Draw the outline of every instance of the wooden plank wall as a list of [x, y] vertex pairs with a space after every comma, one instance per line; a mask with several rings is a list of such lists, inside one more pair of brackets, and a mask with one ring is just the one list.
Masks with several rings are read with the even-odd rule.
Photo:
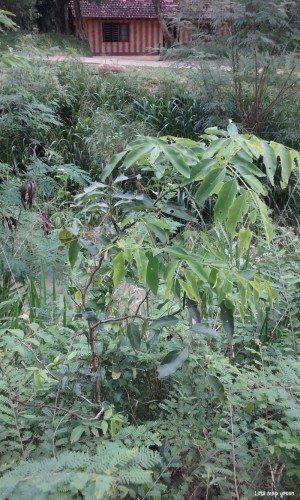
[[[158, 21], [154, 19], [149, 20], [139, 19], [129, 20], [111, 19], [107, 20], [103, 19], [96, 19], [84, 18], [84, 29], [90, 44], [91, 50], [94, 55], [106, 55], [144, 54], [163, 43], [163, 36]], [[103, 22], [114, 22], [129, 23], [129, 42], [103, 42], [102, 25]]]

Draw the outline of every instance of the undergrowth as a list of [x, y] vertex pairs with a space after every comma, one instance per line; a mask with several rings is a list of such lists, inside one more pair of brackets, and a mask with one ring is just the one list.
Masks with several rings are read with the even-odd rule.
[[[299, 195], [299, 153], [269, 140], [280, 140], [295, 148], [298, 144], [297, 133], [289, 133], [288, 109], [276, 108], [278, 127], [261, 132], [266, 141], [244, 134], [231, 122], [225, 131], [207, 125], [224, 125], [235, 116], [234, 102], [223, 79], [215, 95], [213, 83], [198, 85], [196, 74], [184, 71], [175, 79], [176, 69], [151, 77], [144, 72], [99, 76], [95, 70], [78, 64], [45, 64], [39, 61], [27, 68], [13, 67], [1, 71], [0, 114], [0, 264], [1, 268], [0, 291], [0, 498], [144, 498], [205, 499], [252, 498], [259, 489], [279, 494], [299, 490], [299, 414], [300, 397], [299, 348], [300, 322], [299, 289], [299, 223], [295, 209]], [[269, 216], [272, 208], [276, 225], [273, 229]], [[280, 116], [288, 128], [279, 126]]]

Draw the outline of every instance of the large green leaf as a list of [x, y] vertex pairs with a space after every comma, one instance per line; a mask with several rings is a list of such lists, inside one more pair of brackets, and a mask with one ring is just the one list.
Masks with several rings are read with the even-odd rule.
[[285, 187], [287, 186], [290, 176], [294, 167], [294, 164], [292, 156], [292, 152], [289, 150], [284, 146], [280, 144], [278, 146], [278, 151], [280, 159], [281, 165], [281, 170], [282, 186]]
[[84, 433], [86, 429], [87, 428], [82, 425], [78, 425], [80, 426], [75, 427], [72, 431], [70, 439], [71, 443], [74, 443], [78, 441], [81, 437], [83, 433]]
[[197, 261], [188, 260], [186, 261], [188, 265], [194, 273], [201, 281], [206, 282], [208, 281], [208, 278], [209, 274], [205, 268]]
[[217, 185], [224, 180], [225, 174], [225, 168], [218, 168], [211, 171], [205, 178], [202, 182], [195, 195], [195, 201], [199, 204], [204, 202], [212, 193]]
[[128, 151], [123, 151], [123, 152], [115, 154], [112, 158], [110, 162], [106, 165], [102, 173], [101, 179], [104, 181], [111, 175], [115, 168], [120, 164], [127, 152]]
[[266, 142], [263, 142], [263, 158], [266, 169], [267, 175], [273, 187], [274, 184], [274, 177], [277, 167], [277, 158], [275, 153], [271, 145]]
[[238, 173], [242, 176], [247, 175], [251, 175], [257, 177], [265, 177], [265, 174], [257, 167], [250, 161], [245, 159], [243, 156], [245, 152], [240, 152], [240, 153], [235, 156], [236, 157], [231, 158], [230, 162]]
[[131, 150], [127, 153], [123, 162], [125, 168], [129, 168], [137, 162], [144, 158], [146, 154], [150, 153], [150, 151], [154, 148], [154, 144], [145, 144]]
[[[201, 159], [197, 164], [192, 167], [191, 172], [191, 178], [190, 180], [194, 181], [198, 181], [203, 180], [210, 171], [214, 168], [218, 166], [217, 160], [213, 158], [211, 159]], [[184, 185], [188, 184], [186, 181], [183, 183]]]
[[172, 360], [166, 363], [161, 365], [157, 367], [158, 374], [158, 378], [161, 379], [169, 376], [175, 373], [177, 369], [181, 367], [188, 357], [189, 356], [189, 352], [187, 348], [186, 348], [180, 352], [178, 352], [174, 353], [174, 356]]
[[169, 203], [160, 207], [161, 212], [167, 215], [188, 221], [193, 222], [197, 222], [197, 220], [189, 210], [185, 209], [185, 207], [179, 204], [173, 203]]
[[218, 194], [218, 198], [216, 204], [214, 208], [214, 217], [215, 221], [220, 223], [224, 221], [227, 217], [230, 206], [232, 205], [235, 199], [237, 192], [238, 187], [235, 179], [232, 179], [224, 184]]
[[244, 215], [249, 208], [249, 193], [245, 192], [238, 196], [233, 203], [229, 209], [228, 214], [228, 230], [232, 237], [234, 237], [236, 233], [236, 228], [238, 223], [242, 222]]
[[123, 251], [121, 251], [114, 257], [113, 262], [113, 282], [115, 287], [118, 286], [123, 279], [126, 273], [125, 264], [125, 259]]
[[191, 288], [193, 293], [193, 296], [195, 297], [188, 297], [193, 300], [193, 298], [196, 300], [200, 301], [199, 288], [199, 284], [197, 278], [197, 274], [195, 277], [195, 274], [188, 269], [183, 269], [183, 272], [186, 279], [186, 281]]
[[135, 323], [129, 323], [127, 329], [127, 335], [129, 339], [131, 345], [135, 350], [139, 350], [140, 349], [141, 341], [141, 336], [139, 328]]
[[162, 316], [162, 317], [158, 319], [153, 321], [150, 325], [152, 329], [156, 330], [163, 329], [161, 328], [172, 326], [178, 323], [178, 318], [174, 315], [165, 315], [167, 316]]
[[71, 267], [72, 268], [73, 268], [77, 260], [79, 254], [80, 248], [79, 244], [77, 239], [73, 239], [75, 240], [72, 240], [69, 246], [69, 260]]
[[134, 251], [133, 256], [136, 263], [138, 275], [139, 279], [144, 283], [146, 283], [146, 275], [147, 271], [148, 261], [145, 250], [141, 249], [138, 249]]
[[179, 281], [181, 287], [187, 296], [190, 300], [195, 301], [198, 299], [198, 293], [196, 296], [194, 290], [190, 283], [188, 283], [182, 279], [177, 280]]
[[244, 181], [248, 184], [251, 189], [257, 193], [262, 195], [265, 196], [267, 195], [267, 190], [259, 180], [253, 175], [244, 175], [243, 178]]
[[176, 150], [172, 145], [166, 145], [163, 150], [166, 157], [177, 171], [187, 178], [190, 178], [190, 169], [188, 165], [186, 163], [181, 153], [177, 151]]
[[159, 262], [157, 257], [152, 254], [153, 253], [148, 252], [147, 254], [148, 262], [146, 274], [146, 282], [153, 294], [156, 295], [158, 291], [159, 281]]
[[190, 330], [195, 333], [200, 334], [211, 337], [215, 338], [219, 338], [220, 337], [220, 333], [219, 332], [200, 323], [197, 323], [190, 327]]
[[159, 226], [159, 224], [153, 223], [147, 223], [146, 225], [148, 229], [154, 233], [159, 239], [163, 244], [167, 243], [167, 242], [169, 238], [169, 232]]
[[270, 219], [268, 213], [268, 209], [264, 202], [262, 201], [256, 193], [252, 193], [260, 213], [261, 217], [264, 227], [266, 235], [267, 240], [269, 243], [271, 239], [273, 234], [273, 231]]
[[214, 157], [216, 153], [218, 153], [220, 149], [230, 143], [230, 140], [228, 139], [223, 138], [212, 141], [211, 143], [202, 156], [203, 159], [208, 159]]
[[207, 380], [209, 384], [215, 391], [219, 398], [223, 401], [225, 400], [225, 391], [224, 387], [222, 383], [217, 376], [208, 374], [210, 375], [207, 375]]
[[242, 228], [239, 230], [238, 237], [238, 255], [241, 256], [247, 252], [248, 252], [253, 234], [251, 230], [248, 228]]

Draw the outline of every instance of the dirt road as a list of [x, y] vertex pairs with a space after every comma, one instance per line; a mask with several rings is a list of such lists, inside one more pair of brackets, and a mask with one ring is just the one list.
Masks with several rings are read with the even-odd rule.
[[[166, 61], [159, 61], [157, 56], [96, 56], [92, 57], [79, 57], [75, 59], [83, 63], [88, 64], [92, 64], [100, 66], [112, 66], [133, 67], [166, 68], [171, 67], [174, 63]], [[49, 56], [44, 59], [51, 61], [59, 62], [75, 60], [71, 57], [65, 56], [56, 55], [58, 56]]]

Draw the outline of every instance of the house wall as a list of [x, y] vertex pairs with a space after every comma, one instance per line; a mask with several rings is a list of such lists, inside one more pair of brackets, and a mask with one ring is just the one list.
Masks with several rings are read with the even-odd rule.
[[[85, 32], [90, 44], [91, 50], [94, 55], [101, 55], [105, 54], [109, 55], [140, 54], [144, 54], [160, 44], [163, 44], [163, 36], [158, 21], [155, 19], [135, 19], [131, 20], [121, 19], [102, 19], [84, 18], [83, 22]], [[102, 23], [113, 22], [129, 23], [129, 42], [103, 42]]]

